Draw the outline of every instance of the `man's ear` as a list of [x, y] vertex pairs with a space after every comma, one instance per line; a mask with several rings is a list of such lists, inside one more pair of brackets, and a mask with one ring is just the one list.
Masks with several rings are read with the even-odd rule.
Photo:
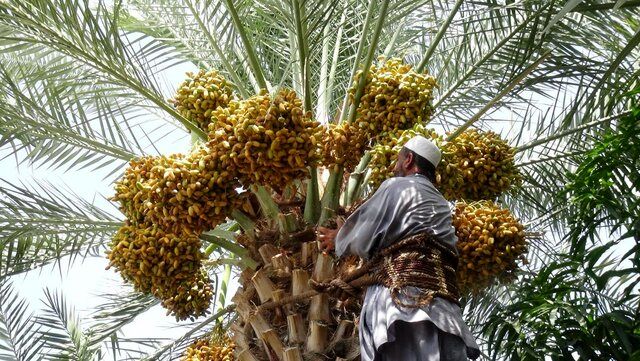
[[405, 154], [404, 165], [408, 168], [409, 168], [413, 165], [414, 161], [414, 155], [412, 152], [408, 152]]

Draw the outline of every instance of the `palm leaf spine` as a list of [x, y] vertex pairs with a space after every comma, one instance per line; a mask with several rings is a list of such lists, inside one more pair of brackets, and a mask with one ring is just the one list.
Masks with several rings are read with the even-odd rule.
[[631, 111], [625, 111], [620, 113], [616, 114], [589, 122], [573, 128], [558, 132], [548, 137], [542, 138], [531, 142], [516, 148], [516, 152], [521, 152], [532, 148], [545, 143], [565, 137], [565, 136], [573, 134], [601, 124], [607, 123], [609, 122], [631, 114]]
[[355, 120], [357, 115], [357, 109], [363, 94], [371, 64], [375, 55], [378, 42], [384, 23], [385, 23], [389, 0], [383, 0], [376, 26], [371, 43], [369, 46], [369, 50], [363, 64], [363, 71], [356, 90], [354, 100], [350, 107], [349, 112], [348, 122], [352, 124]]
[[353, 201], [357, 199], [359, 192], [361, 188], [364, 183], [368, 165], [371, 160], [372, 156], [371, 152], [366, 152], [357, 166], [353, 173], [351, 173], [347, 187], [349, 196], [346, 200], [345, 207], [353, 203]]
[[417, 72], [423, 72], [431, 59], [431, 57], [438, 45], [440, 41], [443, 37], [448, 29], [450, 25], [457, 13], [464, 0], [457, 0], [450, 12], [446, 20], [442, 24], [424, 55], [423, 58], [416, 69]]
[[238, 91], [243, 98], [247, 99], [250, 95], [246, 88], [244, 87], [244, 83], [240, 78], [229, 62], [227, 58], [215, 39], [213, 37], [210, 31], [206, 27], [200, 16], [193, 5], [190, 0], [185, 0], [185, 2], [189, 8], [197, 23], [202, 32], [205, 34], [209, 43], [213, 48], [220, 61], [221, 61], [227, 72], [232, 78], [235, 86]]
[[441, 96], [437, 100], [434, 105], [435, 110], [458, 89], [468, 79], [488, 60], [499, 50], [506, 44], [516, 35], [520, 33], [530, 21], [537, 18], [545, 7], [543, 7], [536, 13], [526, 19], [511, 32], [493, 47], [469, 68], [462, 77]]
[[302, 82], [303, 95], [304, 99], [305, 110], [310, 111], [312, 108], [311, 92], [308, 61], [307, 56], [309, 52], [307, 46], [303, 21], [302, 10], [299, 0], [292, 0], [292, 8], [296, 30], [297, 44], [298, 56], [300, 64], [300, 78]]
[[244, 45], [245, 50], [248, 57], [249, 64], [251, 68], [256, 81], [260, 88], [264, 89], [268, 89], [267, 83], [263, 74], [261, 66], [258, 60], [253, 46], [247, 35], [244, 27], [238, 15], [232, 0], [225, 0], [226, 7], [233, 20], [234, 26], [240, 37]]
[[[366, 15], [357, 49], [350, 75], [348, 79], [354, 79], [357, 72], [365, 45], [365, 41], [368, 35], [369, 24], [370, 24], [377, 1], [370, 1], [368, 6]], [[347, 91], [341, 105], [341, 110], [339, 114], [339, 121], [337, 122], [342, 122], [347, 116], [347, 112], [349, 101], [349, 95]]]
[[473, 116], [447, 137], [446, 141], [451, 141], [461, 134], [470, 127], [477, 121], [490, 109], [506, 95], [517, 85], [538, 67], [543, 62], [551, 55], [551, 51], [547, 51], [542, 55], [536, 61], [525, 69], [510, 82], [507, 86]]

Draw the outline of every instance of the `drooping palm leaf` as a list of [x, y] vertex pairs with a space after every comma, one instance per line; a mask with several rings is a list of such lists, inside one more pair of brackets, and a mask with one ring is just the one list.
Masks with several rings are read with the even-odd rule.
[[214, 314], [201, 322], [196, 322], [190, 330], [180, 337], [170, 342], [156, 350], [156, 351], [145, 356], [142, 360], [148, 361], [165, 360], [169, 359], [170, 360], [183, 353], [186, 348], [196, 339], [205, 335], [210, 332], [216, 322], [219, 322], [220, 318], [227, 315], [235, 309], [235, 305], [230, 305]]
[[90, 249], [106, 244], [122, 223], [119, 219], [76, 195], [69, 190], [63, 192], [50, 183], [37, 183], [32, 186], [25, 185], [15, 186], [3, 179], [0, 185], [0, 261], [2, 278], [10, 275], [27, 271], [52, 262], [58, 262], [62, 257], [71, 256], [70, 262], [79, 256], [84, 257]]
[[158, 348], [159, 343], [167, 340], [159, 340], [147, 338], [127, 339], [119, 336], [123, 327], [135, 321], [137, 316], [145, 312], [160, 302], [150, 295], [146, 295], [134, 292], [125, 293], [117, 292], [110, 294], [102, 294], [103, 303], [96, 307], [89, 321], [90, 325], [86, 331], [89, 336], [88, 344], [92, 347], [98, 347], [103, 346], [103, 349], [108, 350], [114, 359], [122, 359], [126, 357], [141, 358], [145, 350]]
[[96, 359], [99, 354], [99, 349], [91, 346], [87, 335], [82, 324], [80, 317], [72, 306], [68, 304], [64, 296], [58, 292], [54, 292], [46, 288], [44, 292], [45, 296], [44, 302], [45, 308], [42, 314], [37, 317], [37, 321], [41, 328], [40, 332], [42, 336], [44, 344], [44, 359], [57, 360], [61, 358], [80, 361], [88, 361]]
[[22, 361], [37, 360], [41, 359], [40, 353], [43, 347], [42, 339], [39, 335], [39, 326], [35, 321], [28, 304], [27, 301], [21, 298], [14, 289], [11, 283], [3, 282], [0, 286], [0, 359], [5, 360], [18, 360]]
[[161, 87], [154, 75], [155, 71], [161, 70], [169, 64], [175, 64], [176, 60], [166, 50], [164, 45], [152, 42], [143, 36], [132, 34], [128, 36], [121, 33], [118, 23], [118, 15], [121, 9], [121, 2], [116, 2], [111, 10], [100, 1], [94, 8], [87, 0], [50, 2], [34, 0], [26, 2], [4, 3], [0, 6], [0, 25], [3, 35], [0, 39], [0, 46], [8, 50], [58, 52], [78, 61], [81, 66], [85, 66], [98, 72], [103, 81], [123, 86], [138, 94], [169, 115], [169, 121], [178, 121], [188, 129], [205, 139], [204, 133], [191, 122], [178, 113], [162, 96]]
[[[26, 64], [22, 61], [16, 61], [5, 59], [0, 70], [0, 75], [5, 99], [0, 106], [2, 114], [0, 147], [12, 147], [14, 152], [27, 152], [23, 161], [39, 162], [53, 168], [81, 169], [92, 166], [104, 167], [111, 166], [115, 161], [119, 169], [124, 162], [136, 157], [136, 153], [143, 153], [140, 143], [136, 141], [131, 128], [134, 124], [122, 123], [123, 117], [133, 118], [135, 114], [128, 109], [138, 100], [124, 89], [115, 87], [99, 89], [93, 89], [89, 83], [85, 89], [78, 85], [79, 78], [66, 79], [62, 76], [50, 79], [49, 70], [40, 64]], [[69, 67], [73, 65], [67, 62], [63, 67], [64, 76], [81, 76]], [[130, 98], [131, 103], [114, 101], [122, 97]], [[74, 86], [70, 87], [69, 82], [74, 82]]]

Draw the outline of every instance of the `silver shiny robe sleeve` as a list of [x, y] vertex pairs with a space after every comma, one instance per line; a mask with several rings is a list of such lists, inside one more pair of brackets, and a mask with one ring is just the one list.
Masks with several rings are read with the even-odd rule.
[[337, 255], [354, 254], [364, 258], [370, 258], [373, 252], [406, 237], [426, 231], [432, 234], [439, 240], [455, 249], [456, 236], [451, 221], [451, 208], [448, 203], [427, 178], [417, 175], [404, 177], [397, 177], [386, 180], [368, 201], [362, 205], [348, 218], [336, 236], [335, 245]]

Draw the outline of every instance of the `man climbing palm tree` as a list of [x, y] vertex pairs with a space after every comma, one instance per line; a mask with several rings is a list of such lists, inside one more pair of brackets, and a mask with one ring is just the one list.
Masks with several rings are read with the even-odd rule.
[[[318, 231], [323, 248], [330, 249], [335, 246], [337, 255], [354, 254], [369, 260], [380, 254], [386, 248], [401, 241], [410, 245], [413, 239], [427, 241], [422, 243], [421, 256], [413, 260], [406, 251], [402, 263], [400, 258], [387, 259], [392, 271], [388, 274], [411, 274], [409, 282], [397, 283], [398, 279], [371, 286], [367, 290], [361, 314], [359, 330], [362, 360], [368, 361], [373, 360], [463, 360], [479, 357], [479, 349], [462, 318], [461, 310], [457, 302], [458, 292], [455, 283], [455, 271], [457, 259], [455, 244], [457, 240], [452, 224], [451, 211], [447, 202], [433, 184], [435, 180], [435, 170], [441, 158], [441, 153], [435, 144], [423, 137], [418, 136], [409, 140], [400, 152], [394, 171], [395, 177], [384, 182], [368, 201], [355, 211], [339, 229], [331, 230], [319, 226]], [[419, 267], [422, 272], [414, 273]]]

